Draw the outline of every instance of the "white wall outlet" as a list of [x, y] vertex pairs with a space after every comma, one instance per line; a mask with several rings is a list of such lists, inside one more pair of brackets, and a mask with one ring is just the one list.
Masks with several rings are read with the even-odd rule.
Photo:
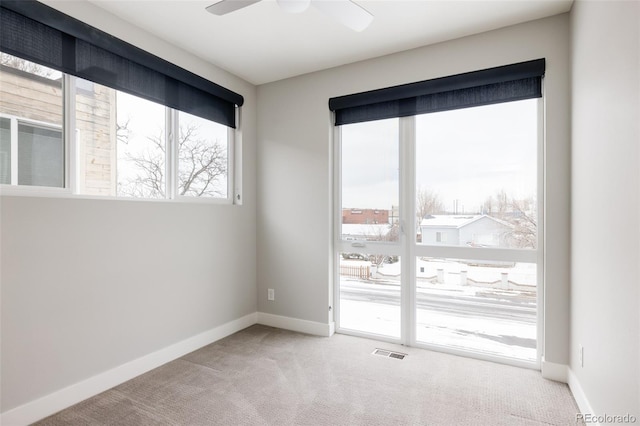
[[583, 367], [584, 367], [584, 347], [581, 345], [579, 345], [579, 356], [580, 366]]
[[275, 299], [275, 293], [274, 289], [268, 289], [268, 300], [270, 301], [274, 301]]

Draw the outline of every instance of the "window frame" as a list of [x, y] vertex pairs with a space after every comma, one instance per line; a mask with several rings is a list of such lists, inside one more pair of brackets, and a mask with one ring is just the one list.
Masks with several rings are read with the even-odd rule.
[[[332, 247], [330, 258], [332, 269], [331, 299], [333, 303], [333, 316], [336, 332], [428, 349], [527, 368], [540, 369], [544, 353], [545, 305], [545, 250], [544, 239], [546, 171], [545, 152], [545, 101], [543, 77], [542, 82], [542, 96], [536, 99], [537, 132], [536, 151], [536, 192], [538, 199], [536, 208], [537, 224], [537, 248], [504, 248], [451, 246], [437, 243], [429, 245], [418, 242], [409, 230], [416, 228], [415, 208], [415, 196], [416, 144], [416, 115], [400, 117], [400, 200], [400, 213], [399, 218], [401, 226], [400, 239], [397, 243], [381, 242], [356, 242], [345, 239], [341, 236], [342, 204], [341, 190], [342, 184], [342, 147], [343, 141], [342, 126], [353, 124], [333, 125], [331, 150], [332, 154], [333, 183], [332, 210]], [[531, 361], [489, 354], [471, 349], [461, 349], [417, 341], [414, 325], [416, 318], [416, 270], [414, 262], [417, 257], [460, 259], [531, 263], [536, 265], [536, 344], [536, 360]], [[340, 281], [338, 254], [350, 251], [368, 252], [391, 254], [399, 250], [402, 258], [411, 260], [402, 263], [401, 302], [406, 308], [401, 315], [403, 324], [400, 339], [343, 328], [341, 324]], [[331, 124], [335, 123], [335, 112], [331, 111]]]
[[[167, 116], [172, 117], [167, 122], [168, 148], [167, 152], [171, 152], [171, 161], [167, 160], [167, 189], [172, 188], [166, 192], [171, 195], [171, 198], [184, 202], [214, 202], [226, 204], [240, 204], [240, 193], [235, 184], [236, 176], [235, 170], [238, 165], [235, 160], [236, 136], [240, 123], [238, 115], [236, 112], [236, 122], [238, 127], [236, 130], [226, 125], [227, 131], [227, 189], [227, 197], [200, 197], [180, 195], [178, 193], [179, 183], [178, 179], [179, 175], [179, 152], [178, 139], [174, 136], [179, 134], [179, 110], [172, 109], [167, 107]], [[169, 185], [169, 176], [171, 181]]]

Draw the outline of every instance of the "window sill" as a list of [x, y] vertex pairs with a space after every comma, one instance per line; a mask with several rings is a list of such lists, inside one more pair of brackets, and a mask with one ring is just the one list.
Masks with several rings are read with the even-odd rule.
[[169, 203], [223, 205], [234, 205], [231, 198], [205, 198], [180, 196], [174, 199], [158, 199], [129, 197], [109, 196], [74, 194], [67, 188], [54, 188], [46, 187], [24, 186], [20, 187], [12, 185], [0, 185], [0, 196], [32, 197], [39, 198], [83, 199], [90, 200], [121, 201], [146, 202], [159, 203]]

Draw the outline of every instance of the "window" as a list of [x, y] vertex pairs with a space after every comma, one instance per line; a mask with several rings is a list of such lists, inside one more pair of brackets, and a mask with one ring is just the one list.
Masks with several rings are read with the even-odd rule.
[[[212, 199], [229, 199], [229, 184], [230, 158], [229, 127], [182, 111], [175, 111], [160, 104], [77, 77], [68, 77], [72, 87], [66, 90], [73, 98], [74, 117], [72, 139], [77, 153], [71, 160], [76, 171], [73, 178], [77, 194], [159, 199], [182, 197], [204, 197]], [[64, 74], [2, 52], [2, 65], [0, 75], [0, 183], [8, 185], [65, 188], [66, 147], [63, 129], [64, 115]], [[177, 161], [177, 174], [169, 176], [173, 170], [167, 165], [174, 156]], [[176, 179], [175, 193], [171, 193], [168, 179]], [[177, 128], [175, 134], [167, 133], [175, 121]], [[170, 151], [176, 145], [176, 153]], [[176, 138], [175, 144], [170, 140]]]
[[64, 187], [64, 153], [62, 133], [60, 129], [49, 127], [43, 124], [35, 124], [15, 119], [0, 118], [1, 124], [0, 143], [2, 147], [0, 152], [1, 182], [5, 184], [13, 184], [29, 186]]
[[18, 185], [62, 187], [64, 183], [64, 173], [63, 169], [64, 157], [62, 138], [62, 131], [51, 128], [18, 122]]
[[[63, 115], [63, 89], [62, 74], [52, 69], [0, 52], [0, 183], [27, 186], [64, 187], [65, 175], [65, 151], [62, 131]], [[30, 100], [25, 104], [25, 99]]]
[[[459, 246], [535, 249], [537, 245], [537, 111], [538, 105], [537, 98], [427, 114], [416, 116], [416, 184], [418, 188], [416, 211], [423, 237], [441, 226], [456, 228], [459, 238], [447, 242], [445, 232], [440, 239], [436, 233], [436, 242]], [[428, 237], [422, 243], [429, 244]]]
[[[90, 195], [116, 195], [122, 197], [149, 198], [199, 197], [225, 199], [229, 197], [230, 148], [228, 127], [181, 111], [175, 111], [153, 102], [82, 79], [76, 78], [76, 138], [78, 149], [78, 193]], [[169, 165], [174, 157], [177, 162], [177, 173], [172, 174]], [[171, 193], [172, 179], [177, 179], [175, 195]], [[172, 149], [173, 145], [177, 147], [175, 153]], [[175, 127], [175, 131], [166, 131]]]
[[178, 195], [183, 196], [226, 198], [228, 193], [228, 170], [229, 166], [228, 143], [228, 127], [184, 112], [178, 112]]
[[239, 182], [234, 183], [233, 174], [236, 119], [236, 108], [243, 104], [242, 96], [133, 46], [39, 2], [7, 2], [1, 4], [0, 23], [3, 29], [0, 45], [0, 184], [16, 187], [52, 187], [64, 193], [157, 199], [204, 198], [240, 202]]
[[389, 119], [355, 124], [343, 127], [341, 151], [341, 211], [349, 211], [353, 214], [363, 215], [367, 213], [370, 217], [348, 223], [340, 223], [342, 236], [350, 236], [356, 239], [371, 241], [397, 241], [399, 237], [399, 226], [388, 222], [380, 223], [373, 218], [373, 211], [387, 210], [399, 203], [399, 169], [398, 160], [399, 146], [398, 131], [399, 119]]
[[[542, 141], [540, 131], [543, 59], [527, 62], [330, 99], [329, 107], [335, 111], [336, 199], [342, 201], [335, 213], [335, 315], [337, 331], [391, 340], [398, 343], [486, 357], [519, 365], [536, 365], [542, 355], [538, 344], [541, 278], [544, 274], [538, 232]], [[346, 210], [361, 207], [381, 211], [386, 209], [391, 219], [386, 225], [352, 224], [337, 215]]]
[[117, 195], [142, 198], [166, 198], [166, 172], [167, 154], [165, 108], [161, 105], [118, 91], [115, 92], [116, 105]]

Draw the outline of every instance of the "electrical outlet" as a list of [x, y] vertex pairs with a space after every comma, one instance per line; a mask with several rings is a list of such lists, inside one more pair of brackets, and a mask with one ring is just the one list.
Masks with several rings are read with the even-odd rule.
[[268, 300], [270, 301], [274, 301], [275, 299], [275, 293], [274, 289], [268, 289]]
[[584, 347], [581, 345], [579, 345], [579, 354], [580, 366], [583, 367], [584, 367]]

